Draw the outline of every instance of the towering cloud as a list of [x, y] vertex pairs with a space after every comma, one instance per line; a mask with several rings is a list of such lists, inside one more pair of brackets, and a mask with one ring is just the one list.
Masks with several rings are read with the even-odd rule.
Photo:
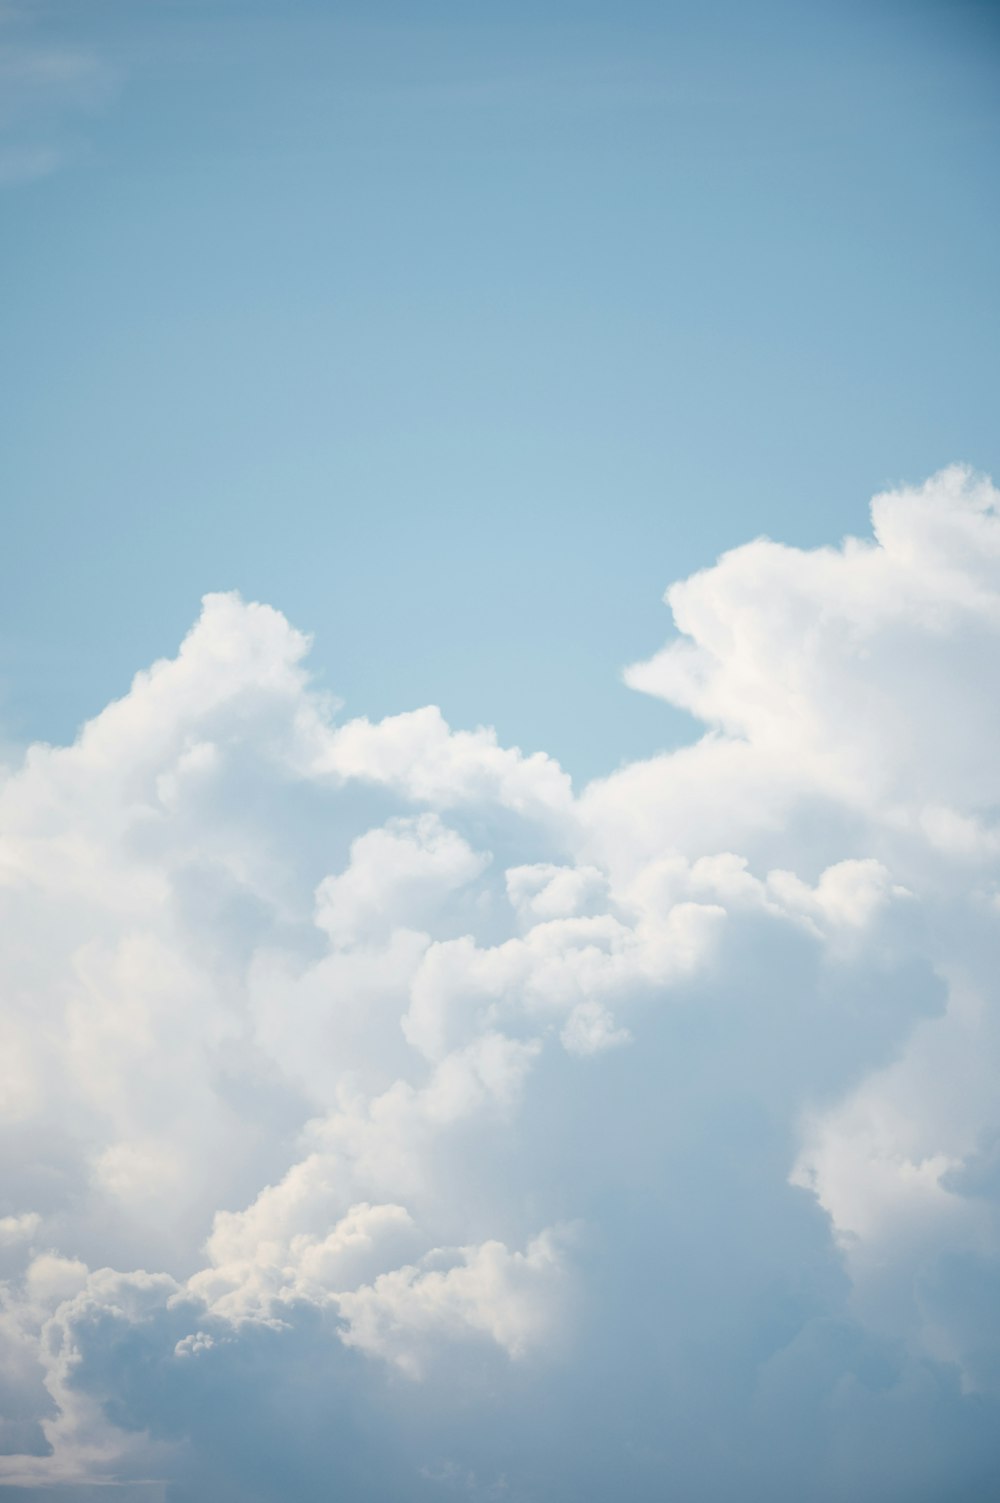
[[808, 553], [758, 539], [669, 591], [674, 639], [627, 681], [694, 713], [703, 738], [575, 790], [552, 758], [501, 747], [491, 731], [452, 731], [433, 707], [379, 721], [341, 720], [303, 667], [310, 643], [272, 608], [213, 595], [174, 659], [157, 663], [64, 748], [33, 746], [0, 790], [0, 923], [3, 937], [0, 1477], [12, 1496], [164, 1500], [641, 1499], [979, 1502], [1000, 1467], [1000, 1003], [995, 992], [1000, 910], [1000, 494], [956, 467], [872, 503], [874, 537]]

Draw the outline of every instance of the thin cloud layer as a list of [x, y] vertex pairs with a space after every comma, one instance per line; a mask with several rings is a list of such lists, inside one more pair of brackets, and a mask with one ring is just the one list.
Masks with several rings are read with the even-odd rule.
[[35, 33], [38, 16], [30, 8], [0, 6], [0, 188], [50, 175], [80, 153], [77, 122], [101, 109], [113, 94], [117, 79], [108, 61], [92, 51], [72, 44], [60, 45], [38, 40]]
[[449, 726], [433, 706], [377, 721], [342, 720], [304, 667], [310, 641], [270, 607], [212, 595], [175, 658], [155, 664], [66, 747], [33, 746], [0, 789], [0, 922], [7, 959], [1, 1060], [5, 1203], [0, 1204], [0, 1480], [17, 1496], [171, 1500], [500, 1499], [978, 1500], [1000, 1464], [1000, 1120], [995, 1089], [1000, 1043], [994, 960], [1000, 926], [1000, 496], [986, 481], [958, 468], [874, 500], [873, 537], [807, 553], [758, 539], [667, 592], [677, 632], [660, 654], [626, 673], [632, 686], [690, 710], [707, 728], [697, 743], [626, 767], [576, 794], [558, 763]]

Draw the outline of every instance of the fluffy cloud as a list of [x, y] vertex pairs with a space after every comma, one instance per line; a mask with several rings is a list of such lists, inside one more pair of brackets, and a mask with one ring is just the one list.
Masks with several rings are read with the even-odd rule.
[[999, 934], [1000, 515], [989, 483], [953, 468], [920, 487], [875, 498], [872, 539], [806, 552], [758, 539], [668, 592], [675, 638], [627, 680], [696, 714], [704, 737], [575, 791], [552, 758], [500, 746], [492, 731], [452, 731], [434, 707], [371, 721], [342, 719], [305, 670], [309, 642], [272, 608], [213, 595], [174, 659], [155, 664], [66, 747], [33, 746], [0, 787], [0, 929], [6, 954], [1, 1095], [5, 1198], [0, 1207], [0, 1479], [15, 1496], [138, 1496], [178, 1503], [343, 1497], [661, 1498], [978, 1499], [999, 1458], [1000, 1117], [994, 1100], [1000, 1038], [993, 958]]

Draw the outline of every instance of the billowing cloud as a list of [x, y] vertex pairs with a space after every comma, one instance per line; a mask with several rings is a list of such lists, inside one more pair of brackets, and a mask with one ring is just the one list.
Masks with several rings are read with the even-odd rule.
[[661, 1499], [978, 1500], [1000, 1464], [1000, 1118], [995, 1087], [1000, 1048], [995, 957], [1000, 936], [1000, 497], [986, 481], [958, 468], [873, 501], [873, 538], [809, 552], [753, 541], [668, 592], [674, 638], [627, 681], [698, 716], [703, 738], [575, 790], [552, 758], [501, 746], [491, 730], [453, 731], [432, 706], [373, 722], [347, 719], [308, 679], [308, 640], [270, 607], [212, 595], [175, 658], [146, 670], [67, 747], [33, 746], [0, 787], [0, 924], [6, 960], [0, 1062], [4, 1200], [0, 1207], [0, 1480], [15, 1497], [133, 1497], [179, 1503], [357, 1498]]

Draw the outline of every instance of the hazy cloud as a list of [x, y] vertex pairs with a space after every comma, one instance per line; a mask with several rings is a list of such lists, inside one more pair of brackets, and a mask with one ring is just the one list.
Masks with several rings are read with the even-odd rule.
[[93, 49], [59, 43], [40, 35], [37, 16], [28, 8], [0, 7], [0, 186], [49, 175], [80, 152], [85, 141], [79, 123], [106, 105], [117, 85], [117, 74], [108, 61]]

